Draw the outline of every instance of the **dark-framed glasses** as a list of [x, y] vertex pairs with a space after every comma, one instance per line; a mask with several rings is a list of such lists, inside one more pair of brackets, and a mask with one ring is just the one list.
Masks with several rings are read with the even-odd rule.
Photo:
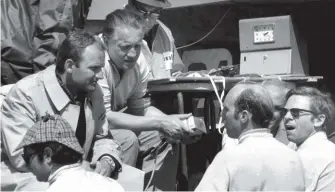
[[293, 108], [290, 109], [282, 108], [283, 114], [285, 115], [289, 112], [291, 113], [292, 117], [296, 119], [303, 115], [305, 113], [306, 113], [310, 114], [315, 115], [315, 112], [314, 112], [310, 110], [305, 109]]
[[158, 16], [159, 16], [162, 10], [162, 8], [160, 8], [152, 7], [151, 10], [148, 10], [148, 6], [146, 6], [146, 5], [139, 2], [135, 2], [137, 3], [134, 3], [134, 5], [137, 10], [142, 13], [144, 17], [147, 17], [151, 15]]
[[37, 154], [35, 153], [31, 153], [26, 155], [24, 154], [22, 154], [22, 157], [26, 164], [29, 165], [33, 156]]

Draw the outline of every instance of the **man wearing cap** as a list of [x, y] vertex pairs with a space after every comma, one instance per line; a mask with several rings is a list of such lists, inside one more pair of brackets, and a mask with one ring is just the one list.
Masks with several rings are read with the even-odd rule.
[[119, 145], [112, 138], [108, 129], [108, 123], [106, 119], [106, 111], [104, 107], [102, 89], [97, 85], [97, 81], [102, 78], [101, 69], [104, 65], [104, 49], [99, 40], [92, 35], [82, 30], [76, 30], [71, 32], [61, 45], [58, 52], [56, 64], [38, 73], [29, 76], [21, 80], [13, 86], [4, 100], [1, 109], [1, 132], [2, 166], [1, 177], [2, 181], [1, 190], [29, 190], [33, 191], [44, 190], [46, 185], [41, 182], [34, 181], [34, 178], [22, 157], [23, 149], [17, 147], [29, 128], [36, 122], [46, 113], [52, 114], [58, 114], [68, 121], [74, 131], [79, 142], [84, 150], [83, 160], [83, 166], [88, 166], [90, 162], [95, 165], [94, 171], [105, 176], [110, 176], [111, 173], [120, 169], [119, 152]]
[[47, 181], [50, 185], [46, 192], [72, 191], [85, 191], [89, 192], [96, 191], [124, 191], [120, 184], [111, 178], [105, 177], [94, 172], [84, 169], [81, 164], [84, 151], [79, 143], [74, 131], [69, 123], [59, 115], [53, 115], [46, 114], [41, 120], [36, 122], [26, 133], [18, 147], [19, 148], [23, 148], [23, 154], [22, 156], [26, 164], [30, 169], [39, 181]]
[[171, 74], [175, 72], [183, 70], [184, 65], [178, 53], [175, 45], [173, 36], [169, 28], [160, 21], [158, 19], [162, 10], [165, 8], [171, 7], [171, 3], [167, 0], [128, 0], [128, 3], [125, 7], [126, 10], [129, 10], [140, 16], [144, 19], [145, 31], [145, 35], [143, 43], [141, 46], [141, 54], [138, 61], [140, 63], [146, 63], [149, 65], [151, 73], [151, 78], [159, 78], [170, 77]]

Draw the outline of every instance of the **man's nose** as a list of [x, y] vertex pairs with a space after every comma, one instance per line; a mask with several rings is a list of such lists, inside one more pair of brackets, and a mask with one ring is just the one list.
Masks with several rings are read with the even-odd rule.
[[285, 113], [283, 118], [286, 119], [293, 119], [292, 115], [291, 115], [290, 111], [287, 111], [286, 114]]
[[137, 53], [136, 49], [133, 47], [129, 50], [129, 51], [127, 55], [127, 57], [133, 58], [136, 57]]

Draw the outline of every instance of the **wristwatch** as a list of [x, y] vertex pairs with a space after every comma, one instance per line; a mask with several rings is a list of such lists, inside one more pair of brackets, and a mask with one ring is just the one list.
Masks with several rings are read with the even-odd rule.
[[111, 168], [111, 172], [113, 172], [116, 166], [114, 161], [111, 157], [107, 156], [103, 156], [101, 159], [101, 160], [105, 160], [107, 163]]

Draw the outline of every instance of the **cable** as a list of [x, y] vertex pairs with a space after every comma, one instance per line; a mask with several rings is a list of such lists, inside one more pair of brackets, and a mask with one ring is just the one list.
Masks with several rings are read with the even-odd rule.
[[[225, 92], [226, 83], [225, 78], [224, 76], [219, 76], [221, 77], [221, 81], [223, 86], [223, 90], [221, 94], [222, 95], [219, 95], [218, 90], [216, 86], [215, 82], [211, 76], [210, 75], [206, 75], [206, 77], [208, 77], [213, 87], [213, 88], [218, 100], [219, 100], [221, 112], [222, 112], [224, 108], [222, 100], [223, 100]], [[222, 117], [220, 114], [219, 125], [220, 126], [216, 127], [216, 128], [220, 134], [224, 134], [221, 131], [222, 121]]]
[[178, 49], [182, 49], [196, 44], [200, 42], [206, 38], [215, 30], [225, 17], [231, 9], [231, 7], [229, 7], [229, 8], [226, 12], [217, 23], [207, 34], [198, 40], [192, 43], [182, 46], [176, 48], [178, 51]]
[[155, 152], [154, 155], [155, 155], [154, 162], [154, 167], [152, 173], [148, 182], [146, 186], [144, 191], [146, 191], [149, 187], [153, 179], [156, 169], [157, 163], [157, 159], [158, 155], [160, 152], [160, 150], [168, 144], [165, 140], [162, 140], [161, 144], [158, 145], [154, 152]]

